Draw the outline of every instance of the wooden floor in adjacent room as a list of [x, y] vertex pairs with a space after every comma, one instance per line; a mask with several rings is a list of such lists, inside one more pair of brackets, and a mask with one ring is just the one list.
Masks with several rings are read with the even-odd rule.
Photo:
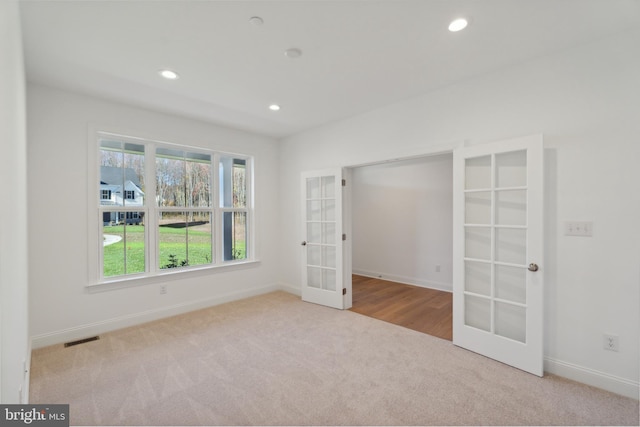
[[452, 341], [452, 293], [409, 285], [354, 274], [352, 278], [353, 288], [353, 304], [351, 311], [431, 335]]

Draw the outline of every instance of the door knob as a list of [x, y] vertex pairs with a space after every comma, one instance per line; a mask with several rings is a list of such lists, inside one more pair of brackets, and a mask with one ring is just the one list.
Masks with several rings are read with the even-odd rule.
[[535, 263], [530, 263], [528, 269], [530, 271], [535, 272], [539, 270], [539, 266]]
[[302, 241], [301, 244], [302, 246], [306, 246], [307, 244], [307, 242], [306, 241]]

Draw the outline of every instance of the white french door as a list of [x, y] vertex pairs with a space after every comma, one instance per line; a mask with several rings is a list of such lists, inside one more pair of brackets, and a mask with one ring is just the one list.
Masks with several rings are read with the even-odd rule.
[[454, 151], [454, 217], [453, 340], [454, 344], [539, 376], [543, 376], [543, 276], [542, 267], [543, 227], [543, 154], [542, 135], [461, 148]]
[[306, 172], [302, 173], [302, 232], [303, 240], [301, 245], [303, 270], [302, 275], [302, 300], [340, 309], [344, 309], [343, 296], [342, 189], [342, 170], [338, 168], [322, 171]]

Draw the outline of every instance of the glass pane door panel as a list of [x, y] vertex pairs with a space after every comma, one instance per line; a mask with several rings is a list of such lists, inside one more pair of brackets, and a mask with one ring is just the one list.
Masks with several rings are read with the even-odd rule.
[[496, 265], [495, 268], [495, 297], [501, 299], [526, 304], [526, 269], [524, 268]]
[[487, 299], [465, 294], [465, 308], [464, 312], [465, 320], [465, 325], [484, 330], [489, 332], [491, 328], [491, 301]]
[[307, 225], [307, 243], [316, 243], [335, 244], [336, 223], [309, 222]]
[[325, 176], [321, 178], [322, 191], [321, 198], [335, 198], [335, 176]]
[[496, 191], [496, 225], [518, 225], [525, 226], [527, 218], [526, 215], [526, 199], [527, 195], [526, 190], [512, 190], [508, 191]]
[[524, 265], [526, 261], [526, 229], [495, 228], [495, 243], [496, 247], [495, 254], [495, 260], [500, 262]]
[[307, 269], [307, 276], [308, 286], [320, 289], [331, 291], [336, 291], [336, 274], [335, 270], [316, 267], [308, 266]]
[[465, 224], [483, 224], [487, 225], [491, 224], [491, 192], [488, 191], [484, 192], [479, 192], [467, 193], [465, 196]]
[[322, 255], [321, 246], [307, 244], [307, 264], [315, 266], [322, 266]]
[[321, 210], [322, 206], [322, 202], [318, 200], [307, 200], [307, 221], [319, 221], [322, 219]]
[[307, 200], [307, 221], [335, 221], [335, 211], [336, 207], [335, 200]]
[[482, 263], [471, 261], [465, 261], [465, 291], [483, 295], [490, 296], [491, 292], [491, 265], [487, 263]]
[[327, 221], [335, 221], [336, 217], [336, 204], [335, 200], [323, 200], [322, 203], [322, 210], [323, 214], [322, 216], [322, 220]]
[[309, 244], [307, 247], [307, 262], [309, 265], [327, 267], [336, 268], [336, 250], [335, 246], [325, 246], [313, 245]]
[[322, 226], [322, 242], [320, 243], [331, 244], [335, 244], [336, 242], [336, 224], [334, 223], [323, 223]]
[[336, 268], [336, 250], [335, 246], [323, 246], [322, 249], [322, 257], [323, 263], [322, 265], [327, 267]]
[[313, 267], [307, 266], [307, 285], [311, 287], [321, 289], [322, 287], [322, 269], [320, 268]]
[[526, 342], [526, 309], [523, 307], [500, 302], [495, 302], [495, 334], [518, 341], [523, 343]]
[[465, 189], [482, 189], [491, 188], [491, 156], [483, 156], [481, 157], [465, 159]]
[[318, 222], [307, 223], [307, 243], [322, 243], [322, 223]]
[[307, 178], [306, 183], [306, 188], [307, 192], [306, 193], [307, 199], [316, 199], [320, 198], [320, 179], [316, 177], [312, 177], [314, 178]]
[[465, 230], [465, 257], [478, 259], [489, 260], [491, 259], [491, 229], [483, 227], [467, 227]]
[[527, 166], [526, 151], [519, 151], [497, 154], [495, 158], [496, 164], [496, 188], [527, 186], [526, 180]]
[[329, 291], [335, 291], [336, 289], [336, 274], [335, 270], [325, 269], [323, 269], [323, 279], [322, 288]]

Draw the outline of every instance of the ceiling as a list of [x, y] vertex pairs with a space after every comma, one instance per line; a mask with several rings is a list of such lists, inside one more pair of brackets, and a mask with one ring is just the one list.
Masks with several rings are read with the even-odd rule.
[[[81, 1], [21, 0], [21, 7], [27, 77], [29, 81], [94, 95], [134, 105], [276, 137], [282, 137], [371, 110], [501, 68], [514, 65], [637, 27], [640, 23], [640, 0], [446, 0], [204, 1], [186, 0], [164, 1]], [[461, 16], [470, 19], [470, 26], [454, 34], [446, 29], [451, 20]], [[181, 76], [171, 82], [160, 77], [158, 71], [169, 67]], [[292, 60], [283, 54], [287, 48], [299, 48], [303, 55]], [[263, 25], [251, 24], [250, 17], [261, 16]], [[275, 113], [267, 108], [274, 102], [282, 108]]]

